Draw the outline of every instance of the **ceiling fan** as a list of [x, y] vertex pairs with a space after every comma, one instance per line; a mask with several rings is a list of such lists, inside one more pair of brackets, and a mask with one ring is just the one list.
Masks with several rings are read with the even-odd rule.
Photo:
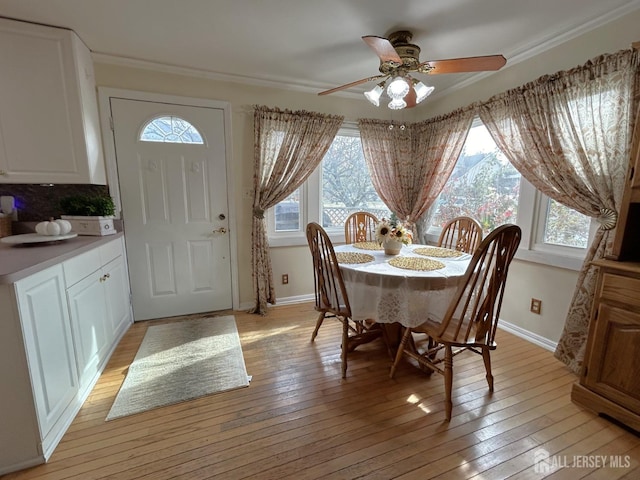
[[365, 97], [374, 105], [379, 106], [380, 98], [386, 87], [387, 95], [392, 99], [388, 106], [392, 109], [412, 108], [433, 92], [434, 88], [413, 77], [411, 74], [441, 74], [499, 70], [507, 62], [503, 55], [495, 55], [424, 61], [419, 61], [420, 47], [414, 44], [409, 43], [414, 35], [409, 31], [404, 30], [391, 33], [388, 38], [372, 35], [361, 37], [374, 51], [380, 59], [379, 74], [365, 78], [321, 92], [317, 95], [326, 95], [372, 81], [382, 79], [372, 90], [365, 92]]

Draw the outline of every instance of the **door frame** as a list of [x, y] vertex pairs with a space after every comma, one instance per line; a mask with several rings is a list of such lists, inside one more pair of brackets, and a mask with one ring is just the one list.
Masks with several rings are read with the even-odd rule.
[[225, 154], [227, 191], [228, 219], [230, 242], [230, 249], [232, 300], [232, 310], [239, 310], [237, 243], [236, 231], [237, 232], [235, 199], [231, 192], [235, 191], [234, 184], [231, 125], [231, 106], [229, 102], [191, 97], [163, 94], [132, 90], [106, 87], [98, 87], [98, 97], [100, 116], [100, 122], [102, 135], [108, 186], [116, 207], [115, 218], [121, 219], [121, 208], [120, 189], [117, 171], [117, 164], [114, 132], [112, 126], [110, 99], [115, 98], [200, 107], [223, 109], [224, 122]]

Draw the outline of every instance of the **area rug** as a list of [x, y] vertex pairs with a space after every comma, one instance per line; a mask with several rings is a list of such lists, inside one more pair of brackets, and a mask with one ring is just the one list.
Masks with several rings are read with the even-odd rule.
[[175, 323], [149, 326], [134, 360], [128, 370], [126, 377], [106, 418], [106, 421], [160, 407], [194, 399], [203, 396], [248, 386], [249, 383], [234, 316], [222, 316], [199, 318]]

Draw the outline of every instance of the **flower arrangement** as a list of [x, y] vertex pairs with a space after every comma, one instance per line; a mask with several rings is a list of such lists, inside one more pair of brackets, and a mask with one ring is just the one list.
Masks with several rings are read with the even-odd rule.
[[407, 226], [398, 220], [394, 213], [392, 214], [390, 219], [388, 220], [384, 218], [376, 225], [375, 237], [377, 242], [382, 245], [385, 241], [393, 239], [407, 245], [412, 243], [412, 233]]

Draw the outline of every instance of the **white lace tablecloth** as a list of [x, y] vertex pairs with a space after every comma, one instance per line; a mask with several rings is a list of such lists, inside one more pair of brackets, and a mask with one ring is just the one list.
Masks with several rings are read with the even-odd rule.
[[405, 326], [412, 327], [420, 325], [428, 318], [435, 320], [442, 319], [465, 272], [471, 258], [469, 254], [451, 258], [428, 257], [414, 253], [414, 249], [427, 246], [423, 245], [404, 245], [399, 256], [412, 256], [437, 260], [446, 265], [443, 269], [425, 271], [402, 269], [389, 265], [388, 261], [397, 256], [385, 254], [383, 250], [366, 250], [349, 245], [335, 246], [335, 252], [350, 252], [367, 253], [374, 257], [373, 262], [354, 264], [341, 263], [340, 265], [354, 320], [372, 319], [380, 323], [389, 323], [398, 322]]

